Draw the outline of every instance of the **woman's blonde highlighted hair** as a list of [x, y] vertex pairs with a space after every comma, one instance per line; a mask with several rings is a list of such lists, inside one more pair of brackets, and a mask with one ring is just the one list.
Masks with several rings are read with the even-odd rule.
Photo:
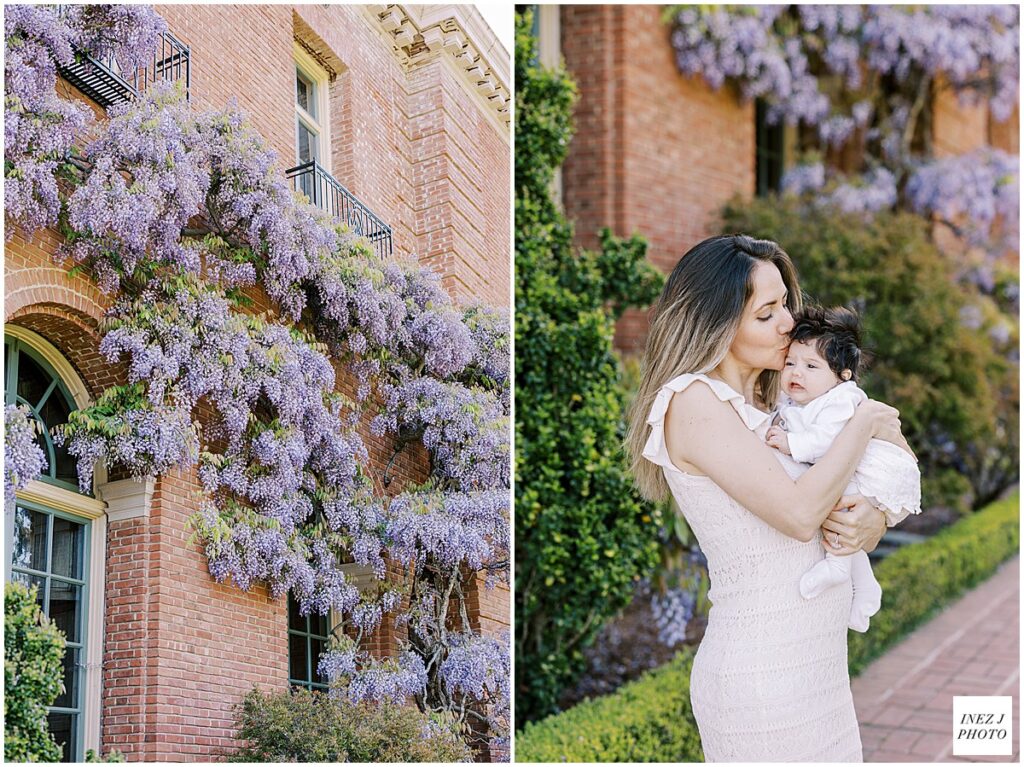
[[[794, 314], [800, 310], [802, 303], [796, 271], [790, 258], [777, 243], [741, 235], [725, 235], [706, 239], [687, 252], [676, 265], [653, 309], [641, 370], [641, 383], [631, 406], [625, 447], [630, 460], [635, 483], [642, 495], [652, 501], [661, 501], [668, 496], [669, 490], [661, 467], [643, 458], [642, 452], [649, 436], [647, 416], [661, 387], [683, 373], [705, 373], [717, 367], [725, 357], [736, 335], [744, 310], [752, 296], [754, 267], [759, 263], [771, 263], [777, 267], [788, 290], [787, 308]], [[764, 405], [773, 407], [779, 391], [780, 371], [764, 370], [758, 380], [757, 393]]]

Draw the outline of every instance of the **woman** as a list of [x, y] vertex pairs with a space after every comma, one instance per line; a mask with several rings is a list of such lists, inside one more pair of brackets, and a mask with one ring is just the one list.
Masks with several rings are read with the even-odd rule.
[[713, 608], [690, 677], [691, 700], [707, 761], [862, 761], [860, 737], [849, 684], [846, 639], [851, 597], [849, 581], [807, 601], [797, 588], [802, 574], [823, 557], [819, 527], [834, 554], [873, 549], [885, 530], [885, 517], [860, 496], [840, 497], [872, 436], [905, 446], [895, 409], [871, 400], [861, 406], [821, 461], [808, 469], [764, 444], [789, 343], [787, 335], [801, 300], [794, 265], [778, 244], [737, 235], [711, 238], [690, 249], [673, 271], [655, 308], [645, 354], [643, 380], [632, 410], [628, 444], [638, 488], [650, 500], [663, 500], [671, 490], [708, 560]]

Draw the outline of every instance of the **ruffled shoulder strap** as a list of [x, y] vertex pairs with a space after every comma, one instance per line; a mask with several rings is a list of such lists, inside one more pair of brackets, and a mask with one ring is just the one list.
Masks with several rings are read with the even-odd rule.
[[734, 390], [724, 382], [698, 373], [688, 373], [679, 376], [665, 384], [658, 393], [648, 415], [647, 422], [652, 429], [642, 454], [648, 460], [667, 469], [678, 471], [669, 457], [664, 436], [664, 418], [672, 398], [677, 393], [684, 390], [695, 381], [703, 381], [721, 401], [730, 403], [748, 429], [754, 431], [772, 417], [772, 413], [766, 413], [748, 404], [742, 395]]

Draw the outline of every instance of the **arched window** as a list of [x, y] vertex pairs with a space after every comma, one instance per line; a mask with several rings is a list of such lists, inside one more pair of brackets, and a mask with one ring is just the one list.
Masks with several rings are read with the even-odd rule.
[[19, 339], [5, 337], [5, 404], [27, 405], [33, 415], [42, 425], [37, 440], [47, 459], [47, 470], [40, 479], [77, 492], [78, 488], [75, 459], [65, 449], [54, 444], [50, 431], [53, 427], [67, 422], [69, 413], [75, 408], [74, 399], [59, 376], [41, 355]]
[[66, 636], [66, 649], [63, 662], [63, 690], [48, 711], [49, 730], [63, 750], [63, 761], [84, 761], [86, 743], [86, 708], [96, 717], [98, 702], [86, 696], [88, 659], [96, 660], [96, 641], [90, 642], [90, 612], [97, 616], [90, 602], [98, 602], [103, 584], [94, 585], [95, 573], [90, 565], [96, 543], [94, 533], [102, 535], [102, 504], [79, 492], [75, 459], [62, 447], [55, 445], [49, 430], [67, 421], [69, 413], [78, 406], [67, 385], [46, 358], [26, 340], [32, 334], [12, 331], [12, 335], [5, 334], [5, 403], [25, 406], [42, 426], [36, 438], [47, 459], [46, 472], [22, 492], [5, 515], [7, 563], [5, 568], [8, 579], [36, 587], [40, 608]]

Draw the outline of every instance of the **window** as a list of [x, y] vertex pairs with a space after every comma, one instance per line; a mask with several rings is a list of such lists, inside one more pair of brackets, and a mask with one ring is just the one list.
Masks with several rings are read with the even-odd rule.
[[296, 71], [296, 114], [297, 136], [297, 160], [300, 165], [313, 160], [319, 161], [322, 155], [320, 141], [322, 131], [318, 119], [317, 103], [319, 94], [317, 84], [297, 66]]
[[26, 405], [39, 422], [45, 426], [36, 437], [47, 459], [47, 470], [41, 479], [73, 491], [78, 492], [77, 475], [75, 460], [64, 447], [55, 446], [49, 432], [49, 428], [67, 422], [68, 415], [74, 407], [72, 396], [57, 374], [41, 355], [19, 340], [5, 338], [5, 404]]
[[[36, 438], [48, 461], [47, 472], [18, 493], [16, 501], [5, 511], [5, 578], [36, 587], [40, 608], [66, 637], [63, 673], [64, 690], [49, 709], [47, 724], [57, 743], [63, 746], [63, 761], [83, 761], [86, 748], [98, 748], [100, 664], [102, 651], [102, 570], [105, 529], [102, 502], [79, 493], [74, 459], [63, 449], [53, 444], [49, 429], [66, 422], [69, 412], [79, 406], [84, 387], [58, 353], [42, 339], [23, 328], [11, 327], [5, 335], [5, 403], [26, 406], [42, 426]], [[78, 397], [73, 396], [59, 370], [66, 370]]]
[[[328, 106], [328, 75], [296, 41], [293, 50], [295, 75], [296, 166], [314, 162], [329, 174], [331, 165], [330, 152]], [[322, 190], [316, 190], [316, 172], [306, 172], [297, 177], [298, 189], [316, 204], [321, 204]]]
[[314, 690], [328, 690], [328, 679], [318, 673], [319, 656], [325, 651], [330, 633], [329, 616], [322, 616], [312, 612], [306, 616], [301, 615], [296, 601], [289, 595], [288, 601], [289, 613], [288, 637], [289, 641], [289, 682], [294, 686]]
[[778, 192], [781, 187], [781, 181], [785, 167], [785, 126], [781, 121], [773, 125], [767, 123], [767, 107], [762, 100], [757, 100], [755, 108], [756, 130], [756, 192], [758, 196], [764, 196], [772, 192]]
[[82, 733], [86, 624], [86, 607], [88, 600], [85, 562], [90, 558], [87, 546], [90, 536], [90, 522], [19, 500], [15, 507], [11, 547], [11, 579], [38, 588], [38, 601], [42, 610], [64, 634], [67, 641], [63, 664], [64, 691], [55, 699], [47, 717], [50, 731], [58, 744], [63, 744], [63, 762], [83, 761]]

